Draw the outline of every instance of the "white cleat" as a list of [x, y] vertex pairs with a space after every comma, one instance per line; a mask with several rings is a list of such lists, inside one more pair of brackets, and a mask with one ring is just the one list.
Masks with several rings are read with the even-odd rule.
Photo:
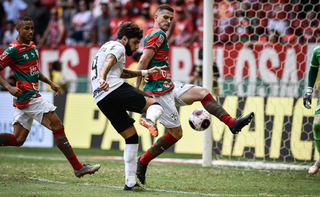
[[310, 174], [316, 174], [319, 170], [320, 167], [319, 164], [315, 164], [311, 167], [310, 168], [308, 172]]

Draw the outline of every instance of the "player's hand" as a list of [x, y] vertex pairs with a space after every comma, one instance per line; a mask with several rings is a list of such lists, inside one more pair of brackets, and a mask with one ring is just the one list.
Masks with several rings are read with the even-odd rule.
[[152, 75], [157, 73], [161, 73], [161, 70], [165, 69], [166, 67], [167, 69], [167, 66], [163, 66], [161, 67], [154, 67], [150, 69], [148, 69], [148, 75]]
[[10, 94], [16, 97], [18, 97], [22, 95], [22, 90], [16, 87], [11, 86], [8, 90]]
[[106, 91], [108, 91], [109, 87], [109, 84], [103, 79], [99, 79], [99, 83], [100, 83], [99, 89]]
[[311, 109], [311, 105], [310, 107], [311, 104], [313, 89], [314, 88], [308, 87], [305, 94], [303, 101], [304, 106], [308, 109]]
[[149, 80], [149, 76], [144, 76], [143, 79], [144, 82], [147, 83], [148, 83]]
[[52, 90], [55, 92], [56, 92], [54, 96], [59, 96], [60, 95], [60, 91], [61, 91], [59, 86], [54, 83], [51, 83], [50, 85]]

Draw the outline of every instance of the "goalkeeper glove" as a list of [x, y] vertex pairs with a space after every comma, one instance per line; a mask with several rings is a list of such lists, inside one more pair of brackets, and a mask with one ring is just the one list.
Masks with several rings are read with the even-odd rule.
[[305, 95], [303, 101], [304, 106], [308, 109], [311, 109], [311, 102], [313, 90], [313, 88], [309, 87], [308, 87], [305, 93]]

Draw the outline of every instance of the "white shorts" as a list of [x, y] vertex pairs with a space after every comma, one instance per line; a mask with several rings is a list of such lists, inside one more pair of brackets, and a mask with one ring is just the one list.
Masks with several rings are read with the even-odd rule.
[[51, 111], [55, 111], [56, 107], [48, 101], [42, 97], [36, 97], [38, 98], [34, 98], [29, 102], [29, 106], [25, 108], [21, 109], [15, 108], [15, 111], [12, 124], [13, 125], [16, 123], [20, 123], [24, 128], [30, 131], [34, 119], [41, 124], [44, 112], [45, 113], [47, 113]]
[[174, 81], [173, 84], [174, 82], [174, 87], [173, 91], [174, 95], [175, 104], [177, 107], [182, 106], [189, 105], [187, 104], [179, 98], [181, 95], [191, 88], [195, 86], [191, 84], [185, 84], [178, 81]]
[[175, 102], [173, 90], [169, 92], [159, 96], [153, 96], [154, 99], [163, 107], [164, 111], [164, 112], [160, 118], [159, 119], [160, 123], [164, 125], [167, 128], [175, 128], [180, 126], [181, 125], [179, 117], [179, 114], [176, 107]]

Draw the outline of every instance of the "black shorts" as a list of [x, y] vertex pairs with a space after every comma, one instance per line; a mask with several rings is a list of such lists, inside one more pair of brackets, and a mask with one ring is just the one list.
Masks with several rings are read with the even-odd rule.
[[109, 94], [104, 98], [100, 101], [97, 104], [99, 108], [102, 112], [110, 121], [114, 128], [120, 133], [130, 127], [136, 121], [132, 118], [131, 118], [127, 112], [128, 111], [140, 113], [145, 106], [146, 105], [146, 101], [145, 97], [150, 97], [149, 95], [138, 89], [137, 89], [125, 82], [118, 88]]

